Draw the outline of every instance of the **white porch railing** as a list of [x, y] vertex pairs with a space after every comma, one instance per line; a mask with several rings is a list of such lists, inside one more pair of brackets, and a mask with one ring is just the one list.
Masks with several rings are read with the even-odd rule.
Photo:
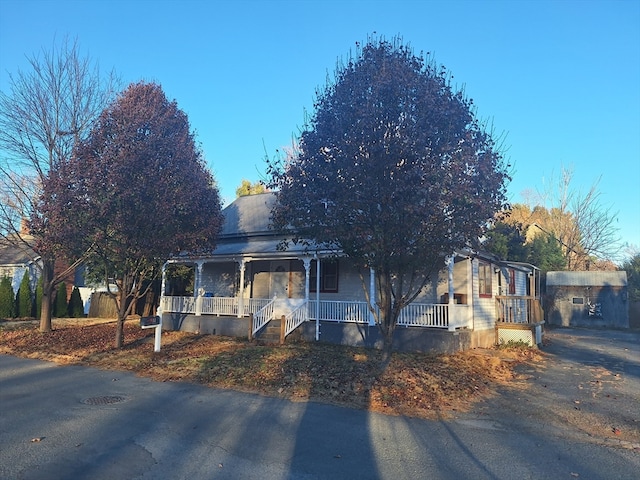
[[261, 309], [253, 315], [252, 328], [252, 337], [271, 320], [273, 319], [274, 307], [276, 300], [275, 298], [270, 301]]
[[196, 297], [167, 296], [163, 296], [161, 299], [161, 307], [163, 312], [167, 312], [184, 313], [191, 314], [195, 313], [196, 309]]
[[414, 304], [408, 305], [401, 310], [397, 324], [400, 326], [412, 326], [429, 327], [448, 328], [449, 324], [449, 304]]
[[[415, 303], [407, 306], [401, 311], [398, 321], [398, 326], [432, 328], [445, 328], [449, 330], [453, 330], [470, 326], [470, 305], [453, 304], [451, 310], [449, 304], [427, 304]], [[318, 303], [313, 299], [297, 307], [287, 315], [287, 323], [295, 312], [296, 319], [292, 322], [299, 322], [296, 327], [305, 321], [318, 319], [322, 321], [334, 322], [369, 323], [370, 313], [367, 301], [342, 301], [322, 300]], [[244, 301], [243, 316], [253, 315], [253, 328], [254, 334], [273, 318], [274, 312], [274, 301], [269, 299], [255, 298], [246, 298]], [[200, 304], [200, 313], [210, 315], [237, 316], [239, 309], [239, 299], [234, 297], [199, 297], [197, 300]], [[196, 313], [196, 297], [184, 297], [166, 296], [161, 299], [162, 311], [167, 312], [192, 314]]]
[[308, 318], [315, 320], [316, 316], [323, 321], [345, 322], [364, 323], [368, 323], [370, 314], [367, 301], [331, 301], [321, 300], [319, 303], [319, 314], [316, 315], [317, 307], [317, 303], [314, 299], [308, 302]]
[[201, 305], [201, 314], [207, 314], [236, 316], [238, 311], [238, 299], [230, 297], [200, 297]]
[[[244, 315], [248, 316], [252, 313], [257, 312], [262, 309], [272, 301], [272, 299], [254, 298], [244, 298]], [[238, 300], [236, 297], [236, 303]]]
[[309, 318], [307, 305], [306, 301], [285, 317], [285, 329], [284, 336], [286, 337], [291, 333], [299, 326], [305, 322], [310, 319]]

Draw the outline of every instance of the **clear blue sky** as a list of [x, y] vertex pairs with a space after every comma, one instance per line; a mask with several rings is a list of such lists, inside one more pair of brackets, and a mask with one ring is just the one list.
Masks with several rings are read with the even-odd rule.
[[624, 241], [640, 247], [640, 0], [525, 1], [378, 1], [374, 0], [262, 1], [150, 0], [72, 1], [0, 0], [0, 90], [7, 92], [8, 73], [26, 68], [26, 58], [65, 36], [77, 39], [82, 51], [98, 61], [102, 70], [115, 69], [125, 84], [140, 80], [157, 81], [188, 115], [227, 203], [242, 179], [258, 180], [264, 171], [264, 156], [290, 144], [312, 103], [315, 89], [333, 72], [337, 60], [374, 31], [388, 38], [399, 34], [418, 51], [432, 52], [437, 62], [446, 66], [477, 104], [479, 117], [491, 120], [497, 133], [504, 133], [515, 173], [509, 188], [511, 202], [521, 202], [524, 190], [541, 190], [562, 165], [574, 167], [574, 188], [588, 189], [599, 176], [602, 201], [618, 212], [620, 234]]

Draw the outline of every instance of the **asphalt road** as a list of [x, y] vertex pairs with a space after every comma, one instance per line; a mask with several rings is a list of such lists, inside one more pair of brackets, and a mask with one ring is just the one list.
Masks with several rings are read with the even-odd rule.
[[467, 412], [447, 421], [429, 421], [384, 415], [314, 403], [300, 403], [180, 383], [158, 383], [126, 373], [102, 371], [83, 367], [62, 367], [45, 362], [0, 355], [0, 479], [112, 479], [417, 479], [638, 479], [640, 470], [640, 444], [634, 443], [640, 417], [640, 332], [558, 330], [550, 331], [546, 365], [521, 371], [527, 378]]

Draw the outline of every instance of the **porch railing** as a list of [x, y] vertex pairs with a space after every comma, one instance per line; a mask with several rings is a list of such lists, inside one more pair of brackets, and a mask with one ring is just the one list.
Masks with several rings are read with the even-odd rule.
[[319, 303], [319, 313], [317, 303], [314, 299], [308, 302], [308, 318], [315, 320], [317, 315], [321, 321], [364, 323], [368, 323], [370, 314], [367, 301], [329, 301], [321, 300]]
[[269, 321], [273, 319], [274, 311], [274, 306], [276, 301], [276, 297], [267, 303], [263, 308], [258, 311], [253, 315], [252, 328], [252, 336], [255, 336], [256, 333], [266, 325]]
[[545, 316], [539, 299], [534, 297], [526, 296], [496, 296], [496, 320], [508, 323], [534, 323], [541, 322]]
[[[244, 298], [244, 315], [247, 316], [262, 309], [272, 301], [272, 299], [264, 298]], [[236, 297], [235, 301], [237, 302], [238, 300]]]
[[168, 296], [163, 296], [161, 300], [161, 306], [163, 312], [174, 312], [192, 314], [196, 312], [196, 297]]
[[224, 315], [233, 316], [237, 315], [238, 309], [238, 299], [230, 297], [198, 297], [201, 302], [201, 314], [207, 314]]
[[449, 327], [449, 304], [409, 304], [401, 310], [398, 320], [398, 325], [405, 326], [434, 327], [445, 328]]
[[[409, 327], [442, 328], [452, 329], [468, 326], [470, 313], [468, 305], [454, 305], [451, 312], [449, 304], [431, 304], [413, 303], [402, 309], [397, 325]], [[318, 305], [315, 300], [310, 300], [294, 310], [297, 316], [296, 321], [306, 316], [306, 320], [317, 320], [332, 322], [369, 323], [371, 316], [367, 301], [347, 301], [321, 300]], [[167, 296], [162, 298], [162, 311], [192, 314], [197, 312], [196, 301], [200, 302], [199, 309], [200, 313], [210, 315], [218, 315], [237, 316], [239, 309], [239, 299], [232, 297], [198, 297], [179, 297]], [[496, 297], [496, 310], [500, 313], [498, 318], [511, 319], [506, 321], [521, 321], [518, 315], [523, 309], [528, 312], [526, 318], [542, 318], [539, 302], [525, 302], [517, 303], [517, 300], [531, 297], [510, 297]], [[254, 319], [252, 329], [256, 332], [272, 319], [274, 312], [274, 300], [261, 298], [245, 298], [243, 302], [243, 316], [253, 315]]]
[[284, 336], [286, 337], [291, 333], [299, 326], [305, 322], [309, 320], [307, 302], [305, 302], [296, 308], [285, 317], [285, 327]]

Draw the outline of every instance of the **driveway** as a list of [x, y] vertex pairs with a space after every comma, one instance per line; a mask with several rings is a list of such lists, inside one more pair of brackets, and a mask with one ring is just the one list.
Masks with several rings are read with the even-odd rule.
[[536, 365], [522, 365], [516, 368], [521, 378], [510, 387], [501, 390], [498, 395], [480, 404], [467, 416], [460, 417], [461, 421], [491, 421], [501, 426], [536, 433], [545, 432], [559, 438], [565, 438], [572, 441], [587, 442], [635, 450], [640, 456], [640, 330], [619, 330], [560, 328], [546, 330], [543, 348], [544, 361]]
[[180, 383], [158, 383], [126, 373], [102, 371], [84, 367], [62, 367], [45, 362], [0, 355], [0, 478], [25, 480], [48, 479], [327, 479], [514, 479], [571, 478], [590, 479], [636, 479], [640, 466], [640, 446], [638, 442], [640, 360], [639, 333], [577, 330], [553, 330], [548, 333], [544, 364], [520, 370], [524, 377], [467, 413], [446, 421], [429, 421], [384, 415], [313, 403], [293, 403], [283, 400]]

